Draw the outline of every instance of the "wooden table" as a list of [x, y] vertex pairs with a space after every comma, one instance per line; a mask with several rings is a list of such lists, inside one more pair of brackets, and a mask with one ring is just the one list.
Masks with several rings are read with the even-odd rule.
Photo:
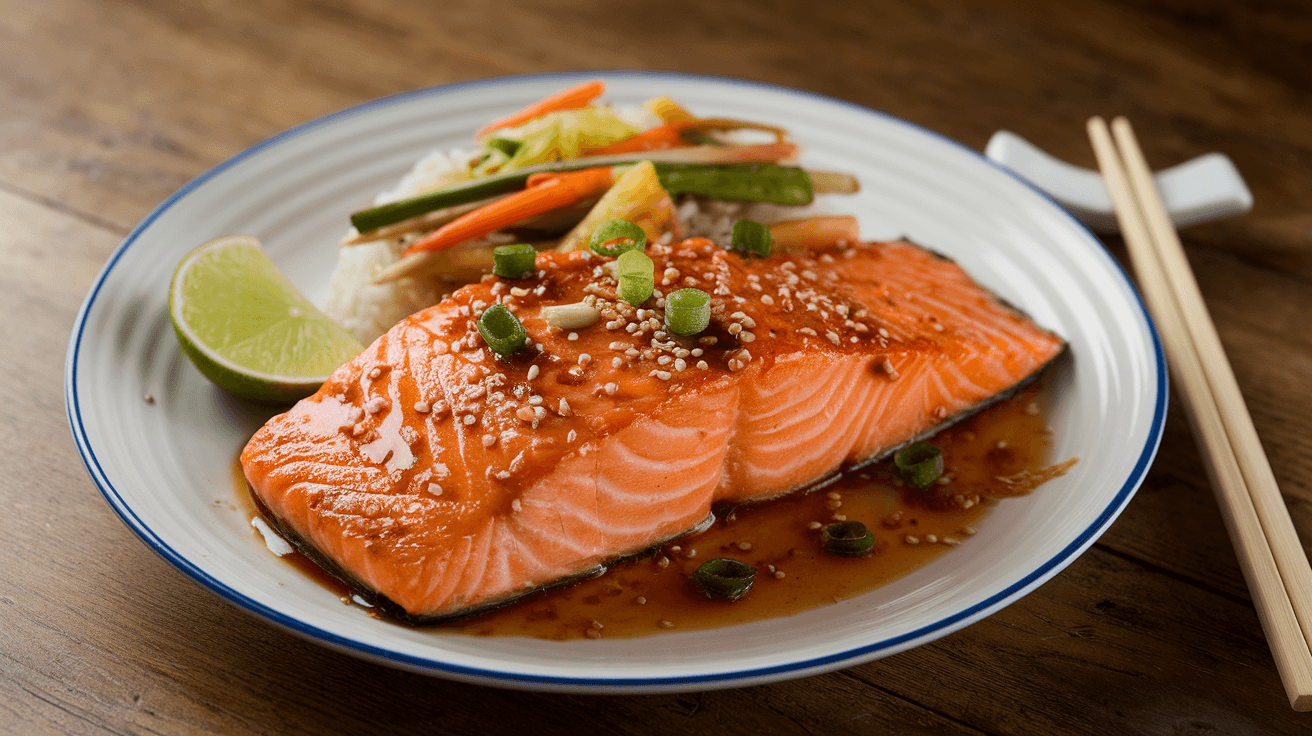
[[372, 98], [429, 85], [515, 73], [592, 68], [663, 69], [743, 77], [827, 94], [894, 114], [980, 149], [996, 129], [1012, 129], [1069, 162], [1093, 165], [1082, 123], [1092, 114], [1128, 114], [1158, 169], [1216, 149], [1231, 155], [1256, 197], [1251, 215], [1186, 229], [1182, 236], [1298, 529], [1312, 535], [1312, 261], [1312, 12], [1298, 0], [1275, 0], [1252, 12], [1239, 3], [1019, 2], [672, 2], [650, 7], [582, 2], [291, 0], [239, 3], [192, 0], [0, 0], [0, 273], [3, 469], [0, 484], [0, 731], [16, 733], [471, 733], [529, 727], [544, 733], [1238, 734], [1312, 732], [1312, 715], [1290, 711], [1186, 421], [1173, 406], [1157, 460], [1137, 496], [1109, 532], [1062, 574], [992, 617], [926, 646], [847, 670], [776, 685], [694, 694], [602, 698], [513, 692], [442, 681], [369, 664], [300, 640], [227, 605], [154, 555], [113, 515], [82, 467], [63, 410], [61, 378], [69, 329], [81, 300], [106, 258], [135, 223], [180, 186], [220, 161], [288, 127]]

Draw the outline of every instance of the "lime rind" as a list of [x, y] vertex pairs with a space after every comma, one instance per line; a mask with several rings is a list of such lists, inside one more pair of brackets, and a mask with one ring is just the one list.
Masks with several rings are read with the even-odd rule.
[[290, 402], [315, 392], [336, 368], [364, 349], [358, 341], [303, 297], [262, 250], [257, 239], [250, 236], [229, 236], [206, 243], [184, 258], [175, 271], [170, 289], [170, 317], [182, 348], [203, 375], [234, 396], [262, 402]]

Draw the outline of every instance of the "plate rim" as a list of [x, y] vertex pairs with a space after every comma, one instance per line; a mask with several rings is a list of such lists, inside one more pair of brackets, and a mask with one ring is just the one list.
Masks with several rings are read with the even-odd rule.
[[221, 598], [294, 634], [339, 650], [412, 671], [500, 687], [605, 692], [654, 692], [761, 684], [857, 664], [887, 655], [945, 636], [998, 611], [1053, 577], [1082, 554], [1119, 516], [1144, 480], [1160, 446], [1167, 408], [1169, 379], [1159, 334], [1140, 296], [1122, 265], [1103, 248], [1096, 249], [1126, 284], [1151, 339], [1156, 396], [1144, 446], [1125, 481], [1101, 512], [1077, 537], [1019, 580], [975, 604], [906, 633], [842, 651], [776, 665], [685, 676], [637, 677], [590, 677], [523, 673], [457, 664], [386, 648], [338, 634], [266, 606], [217, 580], [159, 538], [120, 495], [100, 464], [83, 422], [77, 380], [82, 339], [102, 287], [125, 253], [158, 218], [195, 189], [226, 170], [273, 147], [321, 127], [387, 107], [467, 89], [517, 83], [597, 77], [712, 83], [759, 89], [844, 107], [914, 130], [966, 153], [1018, 182], [1036, 194], [1094, 242], [1101, 243], [1091, 231], [1045, 193], [1004, 166], [948, 136], [905, 119], [843, 99], [783, 85], [724, 76], [653, 70], [585, 70], [511, 75], [463, 81], [395, 93], [333, 112], [284, 130], [241, 151], [197, 176], [160, 203], [130, 231], [102, 266], [75, 317], [65, 360], [64, 399], [69, 425], [82, 462], [102, 496], [119, 517], [154, 553]]

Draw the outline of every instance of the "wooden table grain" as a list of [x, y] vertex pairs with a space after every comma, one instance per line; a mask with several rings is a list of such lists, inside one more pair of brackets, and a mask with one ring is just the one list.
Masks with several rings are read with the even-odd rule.
[[1091, 114], [1128, 115], [1158, 169], [1213, 150], [1231, 155], [1256, 197], [1251, 214], [1187, 229], [1181, 235], [1302, 539], [1312, 540], [1312, 69], [1312, 12], [1305, 2], [1128, 1], [949, 0], [608, 3], [532, 0], [305, 0], [0, 0], [0, 437], [6, 450], [0, 480], [0, 733], [475, 733], [533, 729], [538, 733], [1281, 734], [1312, 733], [1312, 715], [1290, 711], [1185, 419], [1172, 407], [1156, 463], [1125, 513], [1088, 552], [1038, 590], [985, 620], [930, 644], [849, 670], [765, 686], [693, 694], [608, 697], [523, 693], [450, 682], [380, 667], [306, 642], [234, 609], [158, 558], [118, 521], [86, 474], [68, 431], [61, 384], [67, 340], [78, 306], [106, 258], [136, 222], [193, 176], [281, 130], [368, 99], [436, 84], [511, 74], [574, 69], [659, 69], [741, 77], [827, 94], [891, 113], [980, 149], [996, 129], [1013, 130], [1071, 163], [1094, 165], [1082, 124]]

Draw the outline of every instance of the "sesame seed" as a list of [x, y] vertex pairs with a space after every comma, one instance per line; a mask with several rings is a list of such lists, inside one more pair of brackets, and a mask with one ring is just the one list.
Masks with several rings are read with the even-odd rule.
[[750, 551], [752, 548], [752, 544], [748, 542], [740, 542], [735, 546], [741, 551]]
[[925, 537], [925, 541], [930, 544], [937, 543], [938, 539], [937, 535], [931, 534], [927, 534]]
[[543, 407], [539, 406], [535, 406], [533, 409], [535, 422], [544, 419], [546, 416], [546, 411]]
[[960, 540], [950, 537], [943, 537], [941, 541], [943, 544], [951, 546], [956, 546], [960, 544]]
[[667, 620], [659, 620], [659, 627], [667, 629], [671, 629], [675, 627], [675, 624]]
[[714, 336], [706, 336], [698, 339], [699, 343], [706, 346], [714, 346], [718, 342], [718, 338]]
[[618, 390], [618, 384], [614, 382], [610, 382], [604, 385], [604, 389], [605, 393], [609, 395], [614, 395]]
[[752, 332], [744, 331], [738, 335], [740, 341], [744, 343], [751, 343], [756, 339], [754, 334]]
[[818, 521], [813, 521], [808, 524], [808, 528], [812, 530], [817, 530], [822, 528], [823, 524]]
[[772, 575], [777, 579], [781, 579], [785, 577], [784, 571], [780, 570], [775, 570]]
[[511, 287], [510, 291], [511, 295], [518, 297], [522, 297], [527, 296], [529, 292], [527, 289], [520, 287]]
[[661, 380], [668, 381], [672, 376], [671, 372], [659, 370], [654, 370], [649, 373], [649, 376], [654, 376]]
[[513, 499], [511, 503], [511, 508], [516, 512], [522, 511], [522, 505], [520, 499]]
[[443, 492], [442, 488], [439, 484], [430, 482], [427, 487], [427, 491], [432, 495], [437, 496], [441, 496]]
[[890, 337], [890, 333], [884, 328], [880, 327], [877, 332], [881, 337], [888, 338]]
[[579, 335], [575, 332], [570, 332], [567, 336], [567, 340], [572, 341], [577, 341]]
[[908, 535], [904, 537], [905, 543], [911, 545], [917, 545], [920, 543], [920, 539], [917, 537]]
[[647, 604], [647, 598], [640, 596], [635, 599], [636, 604], [643, 605]]
[[832, 514], [832, 519], [836, 521], [847, 521], [847, 516], [839, 513]]
[[377, 379], [381, 376], [382, 372], [379, 367], [374, 367], [369, 371], [368, 376], [371, 379]]
[[579, 355], [577, 362], [581, 366], [585, 366], [589, 364], [592, 359], [591, 354], [583, 353]]
[[528, 403], [533, 406], [536, 406], [542, 404], [544, 400], [542, 396], [536, 395], [531, 395], [528, 399]]
[[669, 557], [662, 556], [656, 561], [657, 567], [665, 568], [669, 566], [670, 562]]
[[767, 294], [763, 294], [760, 298], [760, 301], [764, 304], [768, 305], [772, 305], [775, 303], [773, 297]]
[[674, 367], [676, 371], [684, 371], [686, 368], [686, 363], [682, 358], [674, 360]]
[[697, 361], [696, 367], [702, 370], [705, 370], [709, 368], [708, 364], [705, 360]]
[[463, 422], [466, 426], [473, 425], [478, 419], [472, 414], [468, 414], [463, 418]]
[[425, 401], [420, 400], [416, 402], [413, 407], [415, 412], [422, 414], [428, 413], [430, 410], [430, 405]]
[[528, 370], [527, 375], [527, 380], [533, 380], [538, 376], [540, 372], [539, 366], [535, 365], [531, 365]]
[[532, 407], [525, 406], [519, 408], [516, 413], [516, 415], [521, 421], [530, 422], [534, 419], [536, 415]]
[[840, 345], [840, 340], [839, 336], [835, 332], [831, 330], [826, 332], [826, 336], [828, 340], [832, 343], [836, 345]]
[[936, 331], [941, 332], [945, 330], [945, 326], [940, 323], [934, 322], [936, 323], [932, 323], [932, 328]]
[[492, 447], [497, 441], [497, 436], [492, 434], [484, 434], [481, 439], [483, 445], [486, 449]]
[[1028, 403], [1025, 409], [1025, 413], [1028, 415], [1036, 415], [1040, 413], [1040, 408], [1037, 402], [1033, 402]]
[[567, 436], [567, 441], [572, 443], [572, 442], [576, 441], [577, 437], [577, 432], [571, 428]]
[[999, 442], [998, 440], [996, 447], [999, 449], [1005, 449], [1007, 446], [1007, 442], [1004, 440], [1000, 440]]
[[743, 329], [742, 325], [738, 323], [732, 323], [728, 328], [728, 332], [732, 335], [738, 335]]

